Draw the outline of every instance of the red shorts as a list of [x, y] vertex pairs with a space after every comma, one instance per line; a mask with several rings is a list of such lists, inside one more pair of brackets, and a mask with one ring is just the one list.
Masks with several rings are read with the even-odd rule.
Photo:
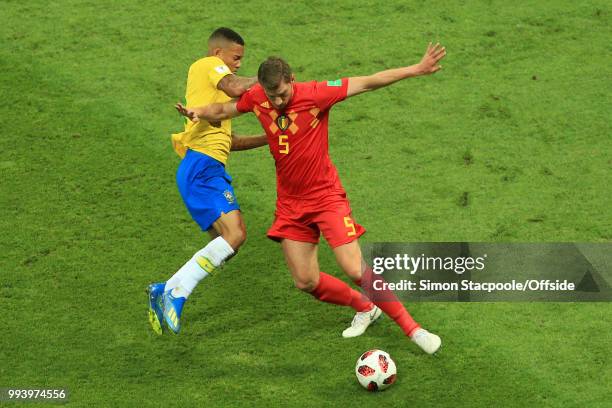
[[284, 238], [302, 242], [318, 243], [321, 232], [332, 248], [354, 241], [366, 232], [362, 226], [356, 223], [352, 217], [350, 206], [345, 193], [327, 195], [316, 200], [290, 199], [285, 198], [278, 200], [275, 215], [275, 221], [266, 234], [271, 240], [280, 241]]

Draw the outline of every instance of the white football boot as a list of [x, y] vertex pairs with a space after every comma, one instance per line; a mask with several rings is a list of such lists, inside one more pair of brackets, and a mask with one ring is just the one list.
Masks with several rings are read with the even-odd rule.
[[415, 333], [411, 336], [411, 340], [419, 346], [422, 350], [428, 354], [433, 354], [438, 351], [441, 345], [441, 341], [440, 337], [435, 334], [431, 333], [424, 329], [420, 328], [415, 331]]
[[382, 311], [375, 305], [370, 311], [362, 312], [357, 312], [354, 317], [352, 321], [351, 326], [343, 331], [342, 336], [345, 338], [350, 338], [359, 336], [363, 334], [369, 326], [382, 316]]

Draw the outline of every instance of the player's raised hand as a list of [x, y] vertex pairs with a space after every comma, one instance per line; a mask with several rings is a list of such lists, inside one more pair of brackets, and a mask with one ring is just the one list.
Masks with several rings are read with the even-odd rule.
[[177, 103], [175, 106], [176, 110], [182, 115], [186, 117], [193, 122], [199, 122], [200, 120], [193, 110], [187, 108], [180, 103]]
[[424, 75], [435, 73], [443, 67], [439, 63], [444, 57], [446, 53], [445, 47], [444, 47], [438, 43], [435, 44], [429, 43], [425, 54], [419, 64], [421, 67]]

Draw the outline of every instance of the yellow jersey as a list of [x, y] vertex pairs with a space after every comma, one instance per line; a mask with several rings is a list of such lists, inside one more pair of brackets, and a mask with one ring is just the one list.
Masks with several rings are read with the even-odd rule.
[[[195, 123], [186, 119], [185, 128], [183, 132], [171, 135], [174, 149], [180, 157], [184, 158], [187, 148], [203, 153], [225, 164], [227, 161], [231, 146], [231, 119], [213, 123], [202, 121]], [[218, 82], [227, 75], [232, 74], [229, 68], [219, 57], [209, 56], [200, 59], [191, 65], [188, 75], [186, 91], [186, 107], [194, 107], [208, 105], [214, 103], [223, 103], [232, 100], [222, 91], [217, 89]]]

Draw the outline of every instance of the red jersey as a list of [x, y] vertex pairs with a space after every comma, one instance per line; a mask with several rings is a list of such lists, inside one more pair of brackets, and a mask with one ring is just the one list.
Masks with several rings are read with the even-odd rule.
[[330, 193], [344, 193], [337, 171], [329, 156], [328, 145], [328, 123], [329, 111], [334, 104], [345, 99], [347, 95], [348, 79], [337, 80], [337, 81], [293, 83], [293, 95], [288, 105], [281, 111], [276, 110], [269, 101], [261, 85], [257, 84], [241, 96], [237, 104], [237, 110], [241, 112], [254, 112], [267, 135], [270, 150], [276, 164], [277, 190], [278, 199], [287, 198], [299, 198], [316, 199]]

